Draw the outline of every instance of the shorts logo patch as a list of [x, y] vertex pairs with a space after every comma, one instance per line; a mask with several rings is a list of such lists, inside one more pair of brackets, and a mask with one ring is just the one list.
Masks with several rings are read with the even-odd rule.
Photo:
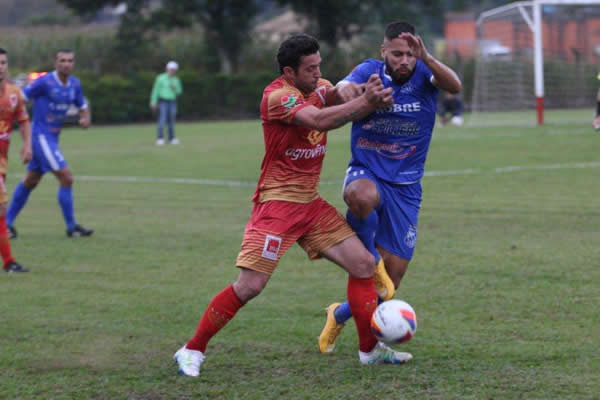
[[417, 230], [416, 226], [412, 225], [410, 225], [406, 235], [404, 241], [407, 247], [412, 248], [416, 247], [417, 237]]
[[281, 247], [282, 239], [283, 238], [271, 235], [266, 235], [265, 243], [263, 248], [262, 257], [272, 260], [277, 260], [280, 249]]

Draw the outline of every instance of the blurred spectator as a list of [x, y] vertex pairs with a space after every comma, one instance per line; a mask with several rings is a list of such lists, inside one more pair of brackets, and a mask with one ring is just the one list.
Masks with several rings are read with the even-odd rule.
[[445, 92], [444, 98], [442, 101], [439, 113], [440, 118], [440, 122], [444, 125], [448, 123], [457, 126], [462, 126], [464, 121], [463, 116], [464, 107], [461, 99], [456, 94], [452, 94], [448, 92]]
[[166, 66], [166, 72], [158, 75], [155, 80], [151, 95], [150, 105], [153, 111], [158, 110], [158, 128], [156, 145], [161, 146], [165, 144], [163, 137], [163, 128], [167, 123], [168, 131], [168, 139], [171, 144], [179, 144], [179, 140], [175, 136], [174, 127], [177, 109], [177, 98], [182, 92], [182, 87], [180, 79], [176, 75], [178, 68], [177, 62], [173, 61], [169, 61]]
[[[595, 130], [600, 131], [600, 87], [597, 94], [596, 116], [593, 123], [593, 126]], [[600, 72], [598, 75], [598, 79], [600, 80]]]

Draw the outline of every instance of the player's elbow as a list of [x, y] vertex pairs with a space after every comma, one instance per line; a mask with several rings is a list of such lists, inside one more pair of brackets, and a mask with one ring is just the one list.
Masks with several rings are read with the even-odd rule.
[[449, 86], [451, 86], [446, 90], [450, 93], [455, 95], [456, 94], [460, 93], [462, 90], [462, 84], [460, 80], [459, 79], [455, 79]]

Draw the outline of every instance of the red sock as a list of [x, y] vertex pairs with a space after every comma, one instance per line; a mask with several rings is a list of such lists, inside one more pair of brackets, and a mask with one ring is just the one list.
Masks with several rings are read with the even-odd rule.
[[6, 225], [5, 216], [0, 216], [0, 254], [3, 260], [3, 266], [6, 267], [10, 263], [15, 261], [11, 253], [11, 248]]
[[208, 343], [211, 338], [232, 319], [239, 309], [244, 305], [236, 295], [232, 285], [229, 285], [214, 297], [208, 306], [199, 323], [194, 337], [187, 343], [186, 348], [193, 350], [198, 350], [204, 353]]
[[349, 277], [347, 288], [347, 296], [350, 308], [357, 328], [359, 339], [359, 349], [363, 352], [369, 352], [377, 345], [377, 340], [371, 330], [370, 323], [372, 315], [378, 305], [377, 294], [373, 282], [373, 278], [361, 279]]

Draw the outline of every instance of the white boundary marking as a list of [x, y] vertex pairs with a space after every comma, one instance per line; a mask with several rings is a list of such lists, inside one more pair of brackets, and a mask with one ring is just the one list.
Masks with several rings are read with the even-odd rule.
[[[129, 183], [154, 183], [177, 184], [201, 185], [230, 187], [255, 187], [257, 182], [195, 178], [153, 177], [119, 176], [98, 176], [76, 175], [74, 179], [84, 181], [106, 182]], [[511, 173], [525, 171], [533, 171], [537, 170], [541, 171], [563, 169], [581, 169], [596, 168], [600, 167], [600, 161], [593, 161], [591, 162], [579, 162], [524, 166], [509, 166], [486, 169], [481, 168], [456, 170], [434, 171], [425, 171], [425, 177], [457, 176]], [[321, 181], [323, 185], [341, 184], [343, 177], [338, 180]], [[22, 174], [9, 174], [9, 176], [22, 178]]]

